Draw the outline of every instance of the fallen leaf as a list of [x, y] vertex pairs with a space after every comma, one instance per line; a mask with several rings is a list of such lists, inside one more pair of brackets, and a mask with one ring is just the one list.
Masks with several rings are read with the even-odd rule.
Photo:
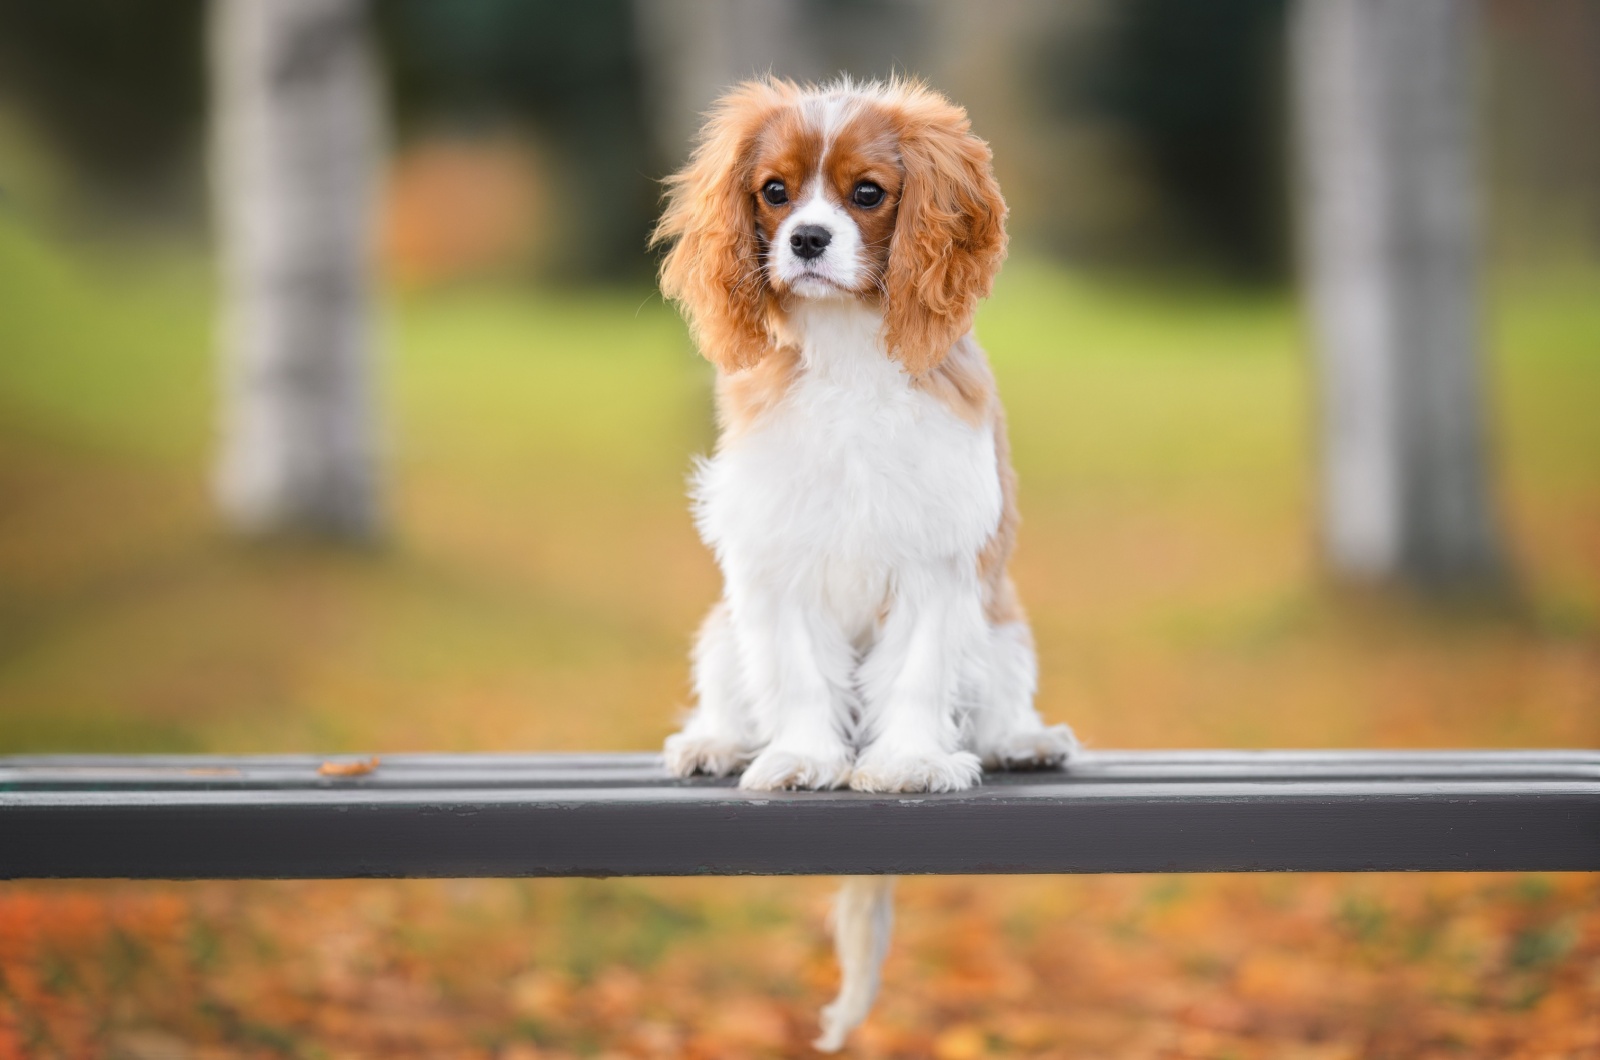
[[346, 777], [362, 776], [371, 773], [378, 767], [381, 759], [377, 756], [372, 756], [367, 759], [347, 762], [325, 761], [319, 766], [318, 773], [323, 776]]
[[934, 1044], [934, 1054], [937, 1060], [979, 1060], [987, 1054], [985, 1037], [979, 1028], [971, 1024], [959, 1024], [939, 1034]]

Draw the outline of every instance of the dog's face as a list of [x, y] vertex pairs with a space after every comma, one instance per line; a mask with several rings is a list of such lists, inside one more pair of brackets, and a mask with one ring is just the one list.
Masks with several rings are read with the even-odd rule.
[[751, 173], [754, 224], [765, 280], [780, 297], [814, 298], [848, 296], [876, 300], [882, 295], [903, 182], [896, 132], [886, 112], [863, 107], [849, 114], [843, 101], [789, 109], [772, 122], [757, 141]]
[[773, 348], [773, 326], [797, 300], [846, 297], [866, 301], [883, 312], [885, 347], [914, 375], [934, 367], [970, 328], [977, 302], [987, 294], [1005, 251], [1005, 205], [993, 177], [988, 146], [971, 134], [966, 113], [923, 85], [901, 82], [804, 88], [779, 80], [739, 85], [714, 107], [689, 164], [668, 181], [668, 202], [654, 240], [674, 242], [661, 268], [662, 289], [686, 311], [702, 352], [727, 372], [749, 367]]

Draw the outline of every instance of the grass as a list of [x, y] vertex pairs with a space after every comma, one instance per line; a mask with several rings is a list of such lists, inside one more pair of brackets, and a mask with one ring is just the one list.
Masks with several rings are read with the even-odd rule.
[[[688, 636], [718, 587], [682, 498], [690, 457], [710, 446], [710, 378], [673, 313], [645, 291], [556, 292], [482, 286], [414, 295], [388, 305], [383, 384], [389, 444], [391, 538], [373, 553], [242, 546], [218, 529], [205, 489], [213, 429], [208, 274], [181, 254], [110, 258], [67, 250], [0, 218], [0, 751], [653, 748], [686, 696]], [[1593, 746], [1600, 741], [1600, 330], [1594, 276], [1498, 287], [1488, 310], [1497, 488], [1521, 589], [1514, 606], [1471, 614], [1326, 592], [1315, 554], [1312, 381], [1295, 312], [1278, 296], [1109, 286], [1039, 262], [1013, 261], [979, 320], [1010, 414], [1025, 522], [1015, 570], [1042, 648], [1041, 709], [1099, 746]], [[798, 1055], [831, 978], [821, 930], [826, 881], [0, 885], [0, 1055], [151, 1054], [176, 1042], [193, 1055]], [[1500, 1055], [1581, 1049], [1582, 1006], [1596, 1006], [1600, 932], [1592, 877], [908, 880], [886, 1002], [863, 1041], [865, 1055]]]

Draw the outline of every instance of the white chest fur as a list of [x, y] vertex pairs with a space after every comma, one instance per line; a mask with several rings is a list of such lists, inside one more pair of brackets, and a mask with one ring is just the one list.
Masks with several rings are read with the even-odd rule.
[[881, 347], [879, 315], [853, 302], [808, 303], [793, 320], [802, 351], [801, 370], [781, 401], [756, 424], [724, 442], [700, 470], [695, 485], [699, 527], [730, 579], [753, 579], [821, 603], [857, 635], [873, 622], [897, 578], [929, 565], [971, 562], [998, 525], [1002, 504], [992, 426], [969, 424], [917, 387]]

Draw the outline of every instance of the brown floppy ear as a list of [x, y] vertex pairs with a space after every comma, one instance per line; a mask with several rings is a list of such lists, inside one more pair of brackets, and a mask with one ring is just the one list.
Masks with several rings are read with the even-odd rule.
[[726, 372], [754, 365], [772, 346], [766, 322], [772, 296], [762, 272], [750, 178], [756, 139], [772, 117], [794, 95], [794, 86], [778, 81], [751, 81], [736, 86], [713, 105], [687, 165], [665, 181], [667, 205], [651, 237], [651, 246], [671, 242], [658, 277], [663, 294], [680, 305], [702, 354]]
[[985, 142], [972, 135], [966, 112], [924, 86], [912, 85], [897, 106], [904, 180], [888, 262], [884, 332], [887, 349], [913, 376], [934, 368], [970, 329], [978, 301], [987, 296], [1006, 251], [1005, 220], [1007, 209], [992, 171], [991, 151]]

